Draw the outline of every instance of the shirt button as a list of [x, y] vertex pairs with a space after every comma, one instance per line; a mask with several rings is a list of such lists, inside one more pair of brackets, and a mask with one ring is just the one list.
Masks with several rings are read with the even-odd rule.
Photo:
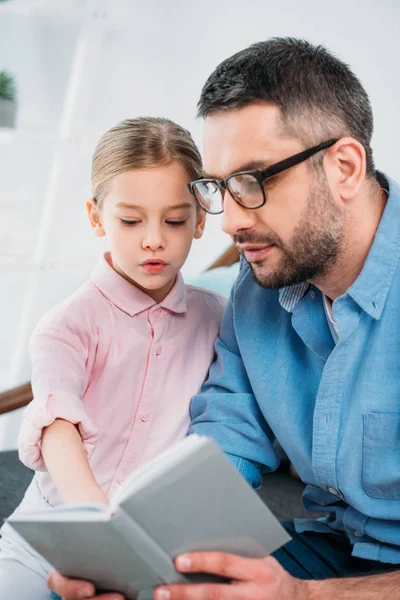
[[148, 413], [143, 413], [141, 416], [141, 421], [143, 422], [147, 422], [149, 420], [150, 416]]
[[155, 351], [155, 353], [157, 356], [161, 354], [162, 350], [161, 346], [158, 346]]
[[329, 487], [328, 490], [331, 494], [335, 495], [339, 495], [338, 489], [337, 491], [335, 488]]
[[312, 300], [313, 299], [315, 298], [315, 293], [312, 289], [310, 292], [310, 296]]
[[363, 535], [363, 532], [357, 530], [355, 531], [354, 532], [354, 536], [359, 537], [357, 538], [363, 537], [364, 533]]
[[121, 475], [118, 481], [121, 485], [122, 484], [126, 477], [126, 475]]
[[159, 319], [161, 317], [162, 313], [161, 309], [157, 309], [155, 313], [156, 319]]

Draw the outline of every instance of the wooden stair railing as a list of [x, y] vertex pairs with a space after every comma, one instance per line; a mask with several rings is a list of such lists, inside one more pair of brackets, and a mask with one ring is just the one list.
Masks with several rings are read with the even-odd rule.
[[25, 406], [33, 399], [31, 384], [29, 382], [4, 392], [0, 393], [0, 415], [17, 409]]
[[239, 252], [234, 244], [231, 244], [228, 248], [207, 270], [211, 270], [217, 268], [226, 266], [230, 266], [239, 261], [240, 257]]
[[[30, 382], [28, 382], [12, 389], [0, 393], [0, 414], [7, 413], [25, 406], [32, 400], [33, 396]], [[215, 268], [226, 266], [230, 266], [238, 261], [240, 256], [236, 246], [232, 244], [207, 270], [211, 270]]]

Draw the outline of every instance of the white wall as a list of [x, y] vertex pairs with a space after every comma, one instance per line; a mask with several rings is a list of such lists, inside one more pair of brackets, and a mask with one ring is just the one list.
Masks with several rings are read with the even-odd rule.
[[[397, 149], [400, 136], [400, 85], [398, 76], [400, 3], [395, 0], [368, 1], [340, 0], [333, 2], [287, 0], [283, 3], [266, 0], [239, 1], [235, 0], [150, 0], [143, 2], [132, 0], [36, 0], [26, 1], [10, 0], [0, 3], [0, 70], [6, 68], [16, 75], [18, 90], [18, 121], [16, 131], [0, 130], [0, 391], [30, 379], [27, 343], [34, 324], [45, 310], [74, 290], [90, 271], [102, 250], [98, 240], [91, 237], [83, 208], [84, 201], [90, 194], [90, 160], [95, 142], [102, 132], [123, 118], [146, 114], [167, 116], [189, 128], [200, 145], [202, 124], [195, 117], [196, 105], [202, 85], [215, 66], [226, 57], [253, 42], [273, 36], [297, 36], [325, 45], [348, 62], [361, 79], [370, 95], [375, 115], [374, 147], [377, 166], [397, 177]], [[230, 242], [219, 230], [219, 217], [209, 218], [206, 235], [195, 245], [184, 271], [186, 275], [202, 271]], [[0, 418], [0, 447], [14, 447], [19, 416]]]

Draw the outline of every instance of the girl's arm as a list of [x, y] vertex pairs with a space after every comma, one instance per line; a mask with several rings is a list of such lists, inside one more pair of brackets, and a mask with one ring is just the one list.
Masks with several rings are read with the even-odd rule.
[[36, 329], [31, 339], [30, 348], [33, 369], [32, 374], [32, 384], [34, 399], [26, 409], [19, 436], [19, 453], [21, 461], [28, 467], [37, 471], [48, 471], [58, 491], [65, 502], [107, 502], [107, 498], [95, 480], [88, 461], [97, 443], [98, 427], [94, 419], [97, 415], [95, 409], [90, 416], [83, 400], [85, 389], [90, 381], [93, 364], [98, 342], [96, 328], [92, 326], [87, 314], [83, 312], [87, 304], [76, 303], [56, 312], [50, 311]]
[[91, 470], [86, 453], [84, 449], [81, 436], [74, 424], [62, 419], [56, 419], [52, 424], [43, 429], [41, 444], [41, 449], [44, 462], [62, 498], [65, 503], [94, 502], [108, 503], [107, 497], [96, 481]]

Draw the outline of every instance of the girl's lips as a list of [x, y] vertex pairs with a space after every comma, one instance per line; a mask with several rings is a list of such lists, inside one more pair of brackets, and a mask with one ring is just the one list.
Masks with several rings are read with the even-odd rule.
[[263, 260], [270, 252], [275, 246], [273, 245], [266, 246], [255, 248], [250, 247], [243, 250], [244, 255], [246, 259], [249, 263]]
[[164, 270], [165, 270], [168, 265], [169, 264], [162, 260], [148, 260], [141, 264], [141, 266], [145, 272], [150, 274], [152, 273], [157, 274], [155, 273], [160, 273]]

